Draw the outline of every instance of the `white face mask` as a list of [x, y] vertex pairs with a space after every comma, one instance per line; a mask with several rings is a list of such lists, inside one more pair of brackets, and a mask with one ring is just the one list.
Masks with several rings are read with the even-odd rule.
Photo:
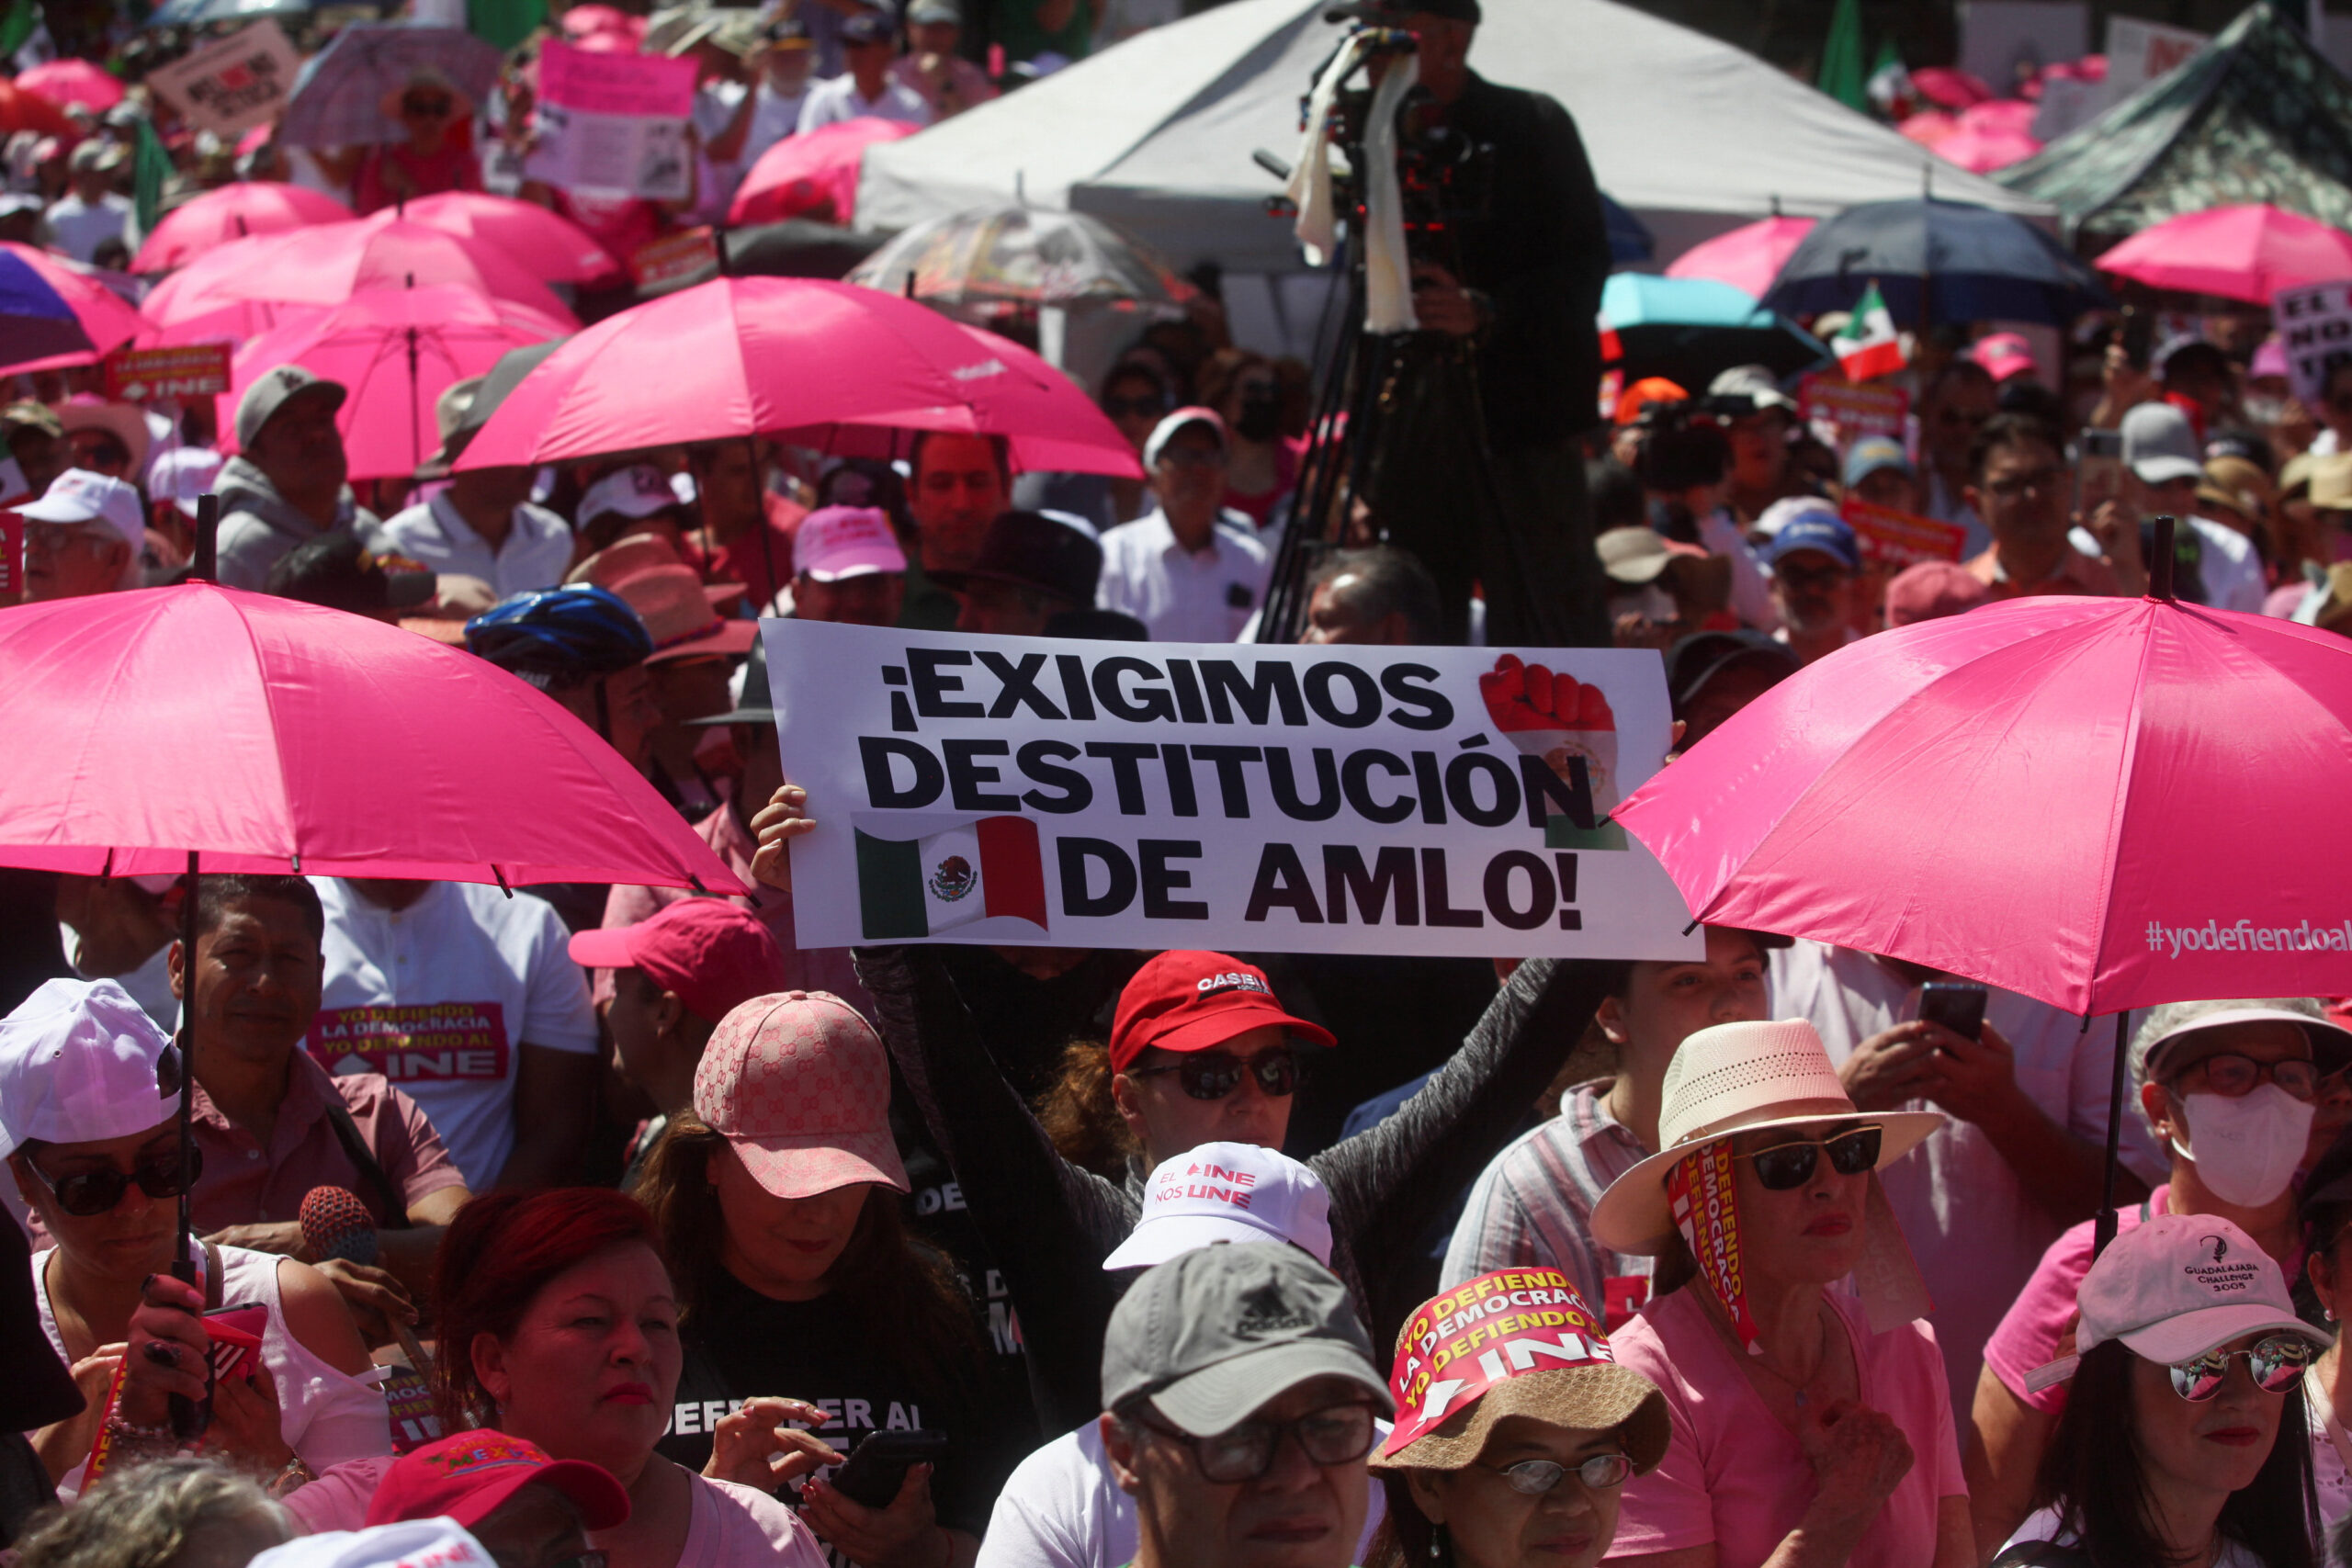
[[2239, 1099], [2194, 1092], [2181, 1098], [2191, 1145], [2184, 1149], [2176, 1137], [2173, 1151], [2193, 1161], [2203, 1184], [2220, 1200], [2241, 1208], [2256, 1208], [2273, 1201], [2285, 1190], [2305, 1151], [2316, 1106], [2295, 1099], [2275, 1083], [2265, 1082]]

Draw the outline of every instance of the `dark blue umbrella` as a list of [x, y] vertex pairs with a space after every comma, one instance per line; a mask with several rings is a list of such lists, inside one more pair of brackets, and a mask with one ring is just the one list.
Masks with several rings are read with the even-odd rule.
[[1614, 265], [1652, 260], [1655, 251], [1655, 237], [1638, 219], [1603, 191], [1600, 195], [1611, 262]]
[[16, 255], [0, 251], [0, 367], [22, 364], [60, 355], [94, 352], [96, 347], [69, 302], [28, 263]]
[[1793, 316], [1851, 309], [1875, 282], [1898, 327], [1996, 320], [2046, 322], [2062, 326], [2086, 310], [2112, 307], [2115, 302], [2089, 267], [2064, 251], [2052, 237], [2020, 218], [1973, 204], [1925, 198], [1860, 205], [1818, 224], [1792, 254], [1761, 303]]

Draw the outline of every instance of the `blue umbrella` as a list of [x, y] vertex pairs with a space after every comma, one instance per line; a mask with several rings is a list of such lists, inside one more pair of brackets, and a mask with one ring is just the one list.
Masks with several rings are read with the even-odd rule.
[[2066, 324], [2086, 310], [2113, 307], [2114, 301], [2089, 266], [2068, 254], [2051, 236], [2020, 218], [1973, 204], [1924, 198], [1861, 205], [1818, 223], [1786, 262], [1763, 303], [1795, 316], [1852, 308], [1874, 282], [1899, 327], [2000, 320]]
[[16, 255], [0, 251], [0, 367], [31, 362], [59, 355], [94, 352], [96, 347], [68, 301], [27, 262]]
[[1656, 243], [1654, 236], [1640, 220], [1603, 191], [1600, 195], [1611, 262], [1616, 265], [1652, 260]]
[[1620, 272], [1607, 278], [1600, 312], [1619, 339], [1625, 381], [1659, 376], [1701, 393], [1718, 373], [1736, 366], [1760, 363], [1780, 378], [1828, 360], [1830, 351], [1816, 338], [1730, 284], [1705, 278], [1675, 278]]

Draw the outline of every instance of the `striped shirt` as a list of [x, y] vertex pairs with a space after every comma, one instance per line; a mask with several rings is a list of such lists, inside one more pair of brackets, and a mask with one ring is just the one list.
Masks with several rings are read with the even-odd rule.
[[1606, 1280], [1614, 1277], [1649, 1278], [1655, 1260], [1602, 1249], [1590, 1238], [1589, 1217], [1603, 1190], [1647, 1155], [1633, 1133], [1611, 1116], [1602, 1100], [1614, 1080], [1606, 1078], [1577, 1086], [1564, 1098], [1558, 1115], [1504, 1148], [1475, 1185], [1443, 1261], [1440, 1287], [1446, 1290], [1490, 1270], [1543, 1264], [1564, 1269], [1588, 1301], [1599, 1309], [1606, 1301]]

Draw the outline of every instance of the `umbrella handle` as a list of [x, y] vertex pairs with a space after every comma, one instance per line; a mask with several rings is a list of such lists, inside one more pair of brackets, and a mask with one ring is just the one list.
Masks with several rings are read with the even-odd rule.
[[2148, 597], [2168, 603], [2174, 602], [2176, 557], [2174, 551], [2177, 520], [2168, 514], [2154, 517], [2154, 557], [2145, 563], [2148, 575]]
[[[193, 1169], [195, 1157], [192, 1130], [193, 1053], [195, 1029], [193, 977], [196, 950], [198, 854], [193, 849], [190, 852], [181, 912], [183, 970], [191, 1004], [179, 1040], [179, 1100], [176, 1121], [181, 1171]], [[176, 1246], [171, 1268], [172, 1276], [194, 1287], [198, 1272], [192, 1253], [192, 1185], [184, 1180], [178, 1201]], [[183, 1395], [171, 1395], [168, 1403], [170, 1426], [183, 1441], [201, 1437], [210, 1422], [210, 1399], [197, 1401]], [[218, 498], [209, 494], [199, 499], [199, 545], [209, 556]], [[207, 1360], [208, 1387], [211, 1370]]]

